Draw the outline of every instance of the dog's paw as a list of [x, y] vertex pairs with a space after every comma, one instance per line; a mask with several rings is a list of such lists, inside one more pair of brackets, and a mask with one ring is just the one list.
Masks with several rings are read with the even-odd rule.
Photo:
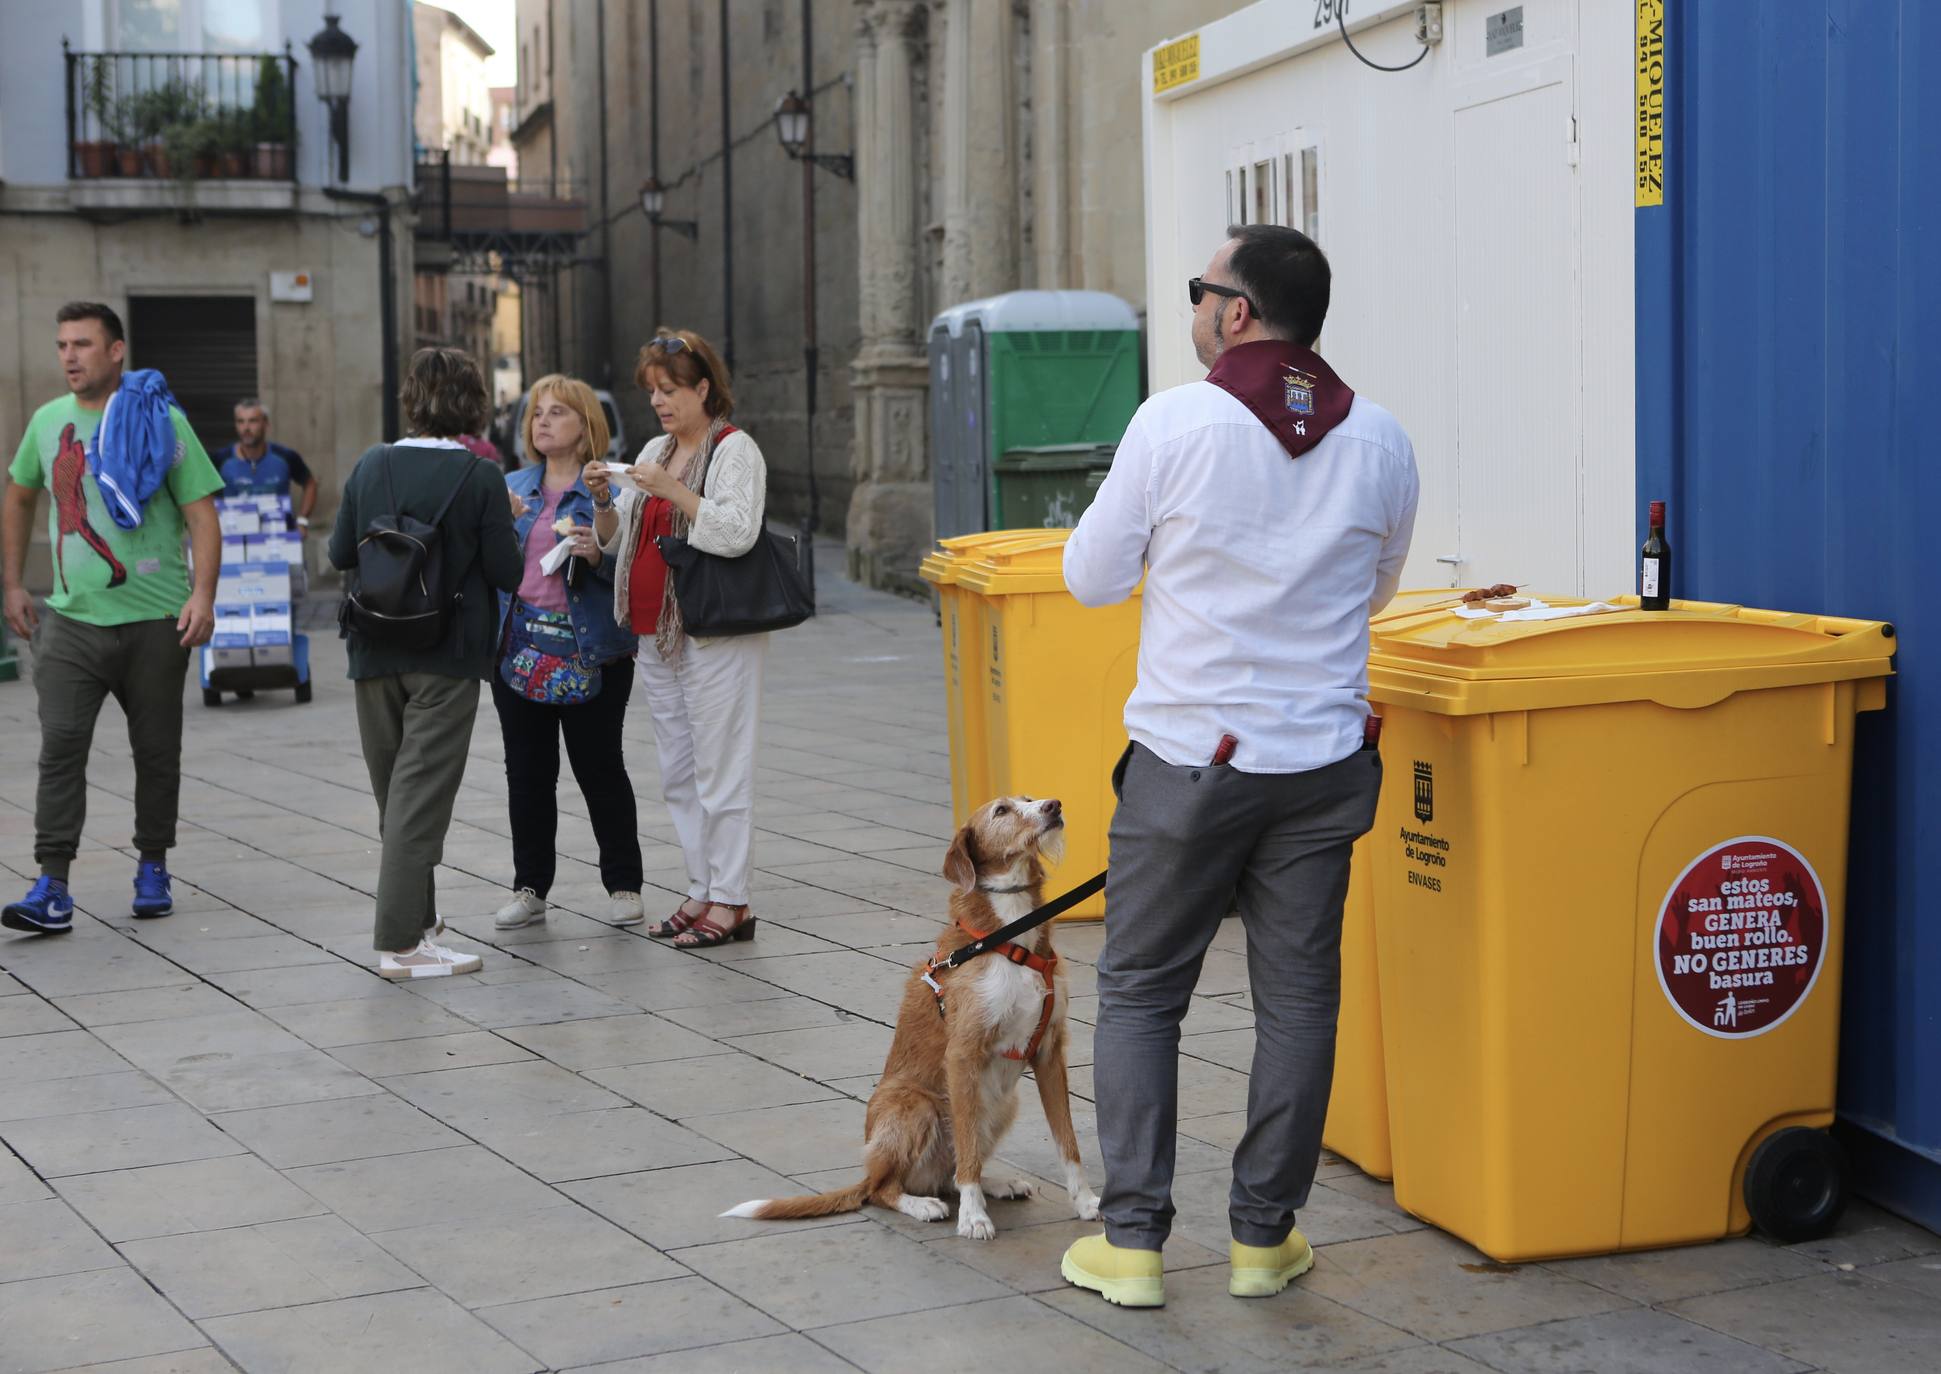
[[1084, 1187], [1073, 1198], [1074, 1211], [1079, 1220], [1089, 1221], [1097, 1220], [1100, 1213], [1100, 1204], [1097, 1195], [1088, 1187]]
[[936, 1197], [914, 1196], [906, 1194], [898, 1200], [897, 1209], [904, 1214], [920, 1221], [931, 1222], [942, 1220], [949, 1216], [949, 1207], [944, 1201]]
[[992, 1240], [996, 1234], [995, 1225], [987, 1215], [971, 1215], [967, 1211], [960, 1215], [956, 1232], [962, 1237], [982, 1241]]
[[1035, 1181], [1023, 1178], [1018, 1178], [1005, 1183], [985, 1184], [986, 1196], [999, 1200], [1025, 1200], [1034, 1197], [1037, 1191]]

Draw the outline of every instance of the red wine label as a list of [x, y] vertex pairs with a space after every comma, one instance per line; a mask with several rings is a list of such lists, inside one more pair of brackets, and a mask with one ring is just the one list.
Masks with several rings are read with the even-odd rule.
[[1677, 1013], [1694, 1028], [1719, 1038], [1747, 1038], [1765, 1033], [1785, 1021], [1810, 995], [1822, 967], [1828, 933], [1824, 890], [1812, 866], [1792, 847], [1769, 837], [1747, 835], [1720, 844], [1696, 858], [1673, 883], [1662, 905], [1655, 936], [1655, 956], [1661, 989]]
[[1647, 557], [1642, 560], [1642, 585], [1641, 596], [1646, 597], [1655, 597], [1660, 595], [1661, 572], [1661, 559], [1654, 557]]

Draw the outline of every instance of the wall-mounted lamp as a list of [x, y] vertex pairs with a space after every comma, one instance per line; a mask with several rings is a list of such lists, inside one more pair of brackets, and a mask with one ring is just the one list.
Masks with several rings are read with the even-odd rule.
[[668, 219], [663, 216], [666, 190], [656, 179], [650, 178], [641, 185], [639, 196], [641, 208], [650, 224], [656, 227], [670, 229], [693, 240], [698, 239], [698, 222], [691, 220]]
[[312, 37], [307, 46], [313, 60], [317, 94], [330, 110], [330, 136], [338, 154], [338, 182], [349, 181], [349, 139], [348, 102], [351, 90], [353, 61], [359, 45], [339, 28], [340, 17], [327, 13], [324, 17], [325, 28]]
[[790, 91], [776, 106], [774, 117], [778, 138], [786, 154], [793, 160], [806, 160], [847, 180], [854, 180], [853, 156], [845, 154], [804, 153], [810, 139], [812, 115], [811, 107], [796, 91]]

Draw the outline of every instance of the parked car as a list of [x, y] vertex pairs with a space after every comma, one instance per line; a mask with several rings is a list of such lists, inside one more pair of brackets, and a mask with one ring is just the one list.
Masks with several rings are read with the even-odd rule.
[[[526, 451], [523, 420], [527, 397], [522, 394], [500, 410], [495, 421], [495, 443], [511, 460], [509, 467], [520, 467], [531, 461]], [[596, 389], [596, 394], [608, 424], [610, 439], [606, 456], [609, 461], [629, 461], [633, 455], [628, 446], [622, 421], [610, 391]]]

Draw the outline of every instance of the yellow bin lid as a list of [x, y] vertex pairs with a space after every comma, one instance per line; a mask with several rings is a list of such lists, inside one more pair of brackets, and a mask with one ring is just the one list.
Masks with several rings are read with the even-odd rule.
[[1036, 531], [1036, 537], [986, 548], [976, 556], [966, 559], [957, 574], [957, 582], [967, 590], [988, 596], [1067, 591], [1062, 571], [1064, 548], [1071, 531], [1066, 529], [1048, 529]]
[[1056, 534], [1061, 542], [1069, 534], [1069, 530], [1051, 531], [1040, 529], [1008, 529], [955, 536], [938, 541], [938, 546], [919, 563], [919, 575], [925, 580], [939, 586], [955, 583], [959, 572], [973, 560], [990, 550], [1010, 544], [1039, 541], [1049, 534]]
[[[1885, 622], [1764, 610], [1723, 603], [1675, 601], [1667, 612], [1640, 612], [1635, 597], [1618, 598], [1618, 611], [1545, 621], [1466, 619], [1454, 614], [1446, 602], [1416, 603], [1382, 613], [1371, 626], [1370, 699], [1453, 716], [1639, 700], [1686, 709], [1709, 706], [1740, 691], [1887, 676], [1895, 646], [1893, 627]], [[1557, 607], [1589, 605], [1583, 599], [1544, 597]]]

